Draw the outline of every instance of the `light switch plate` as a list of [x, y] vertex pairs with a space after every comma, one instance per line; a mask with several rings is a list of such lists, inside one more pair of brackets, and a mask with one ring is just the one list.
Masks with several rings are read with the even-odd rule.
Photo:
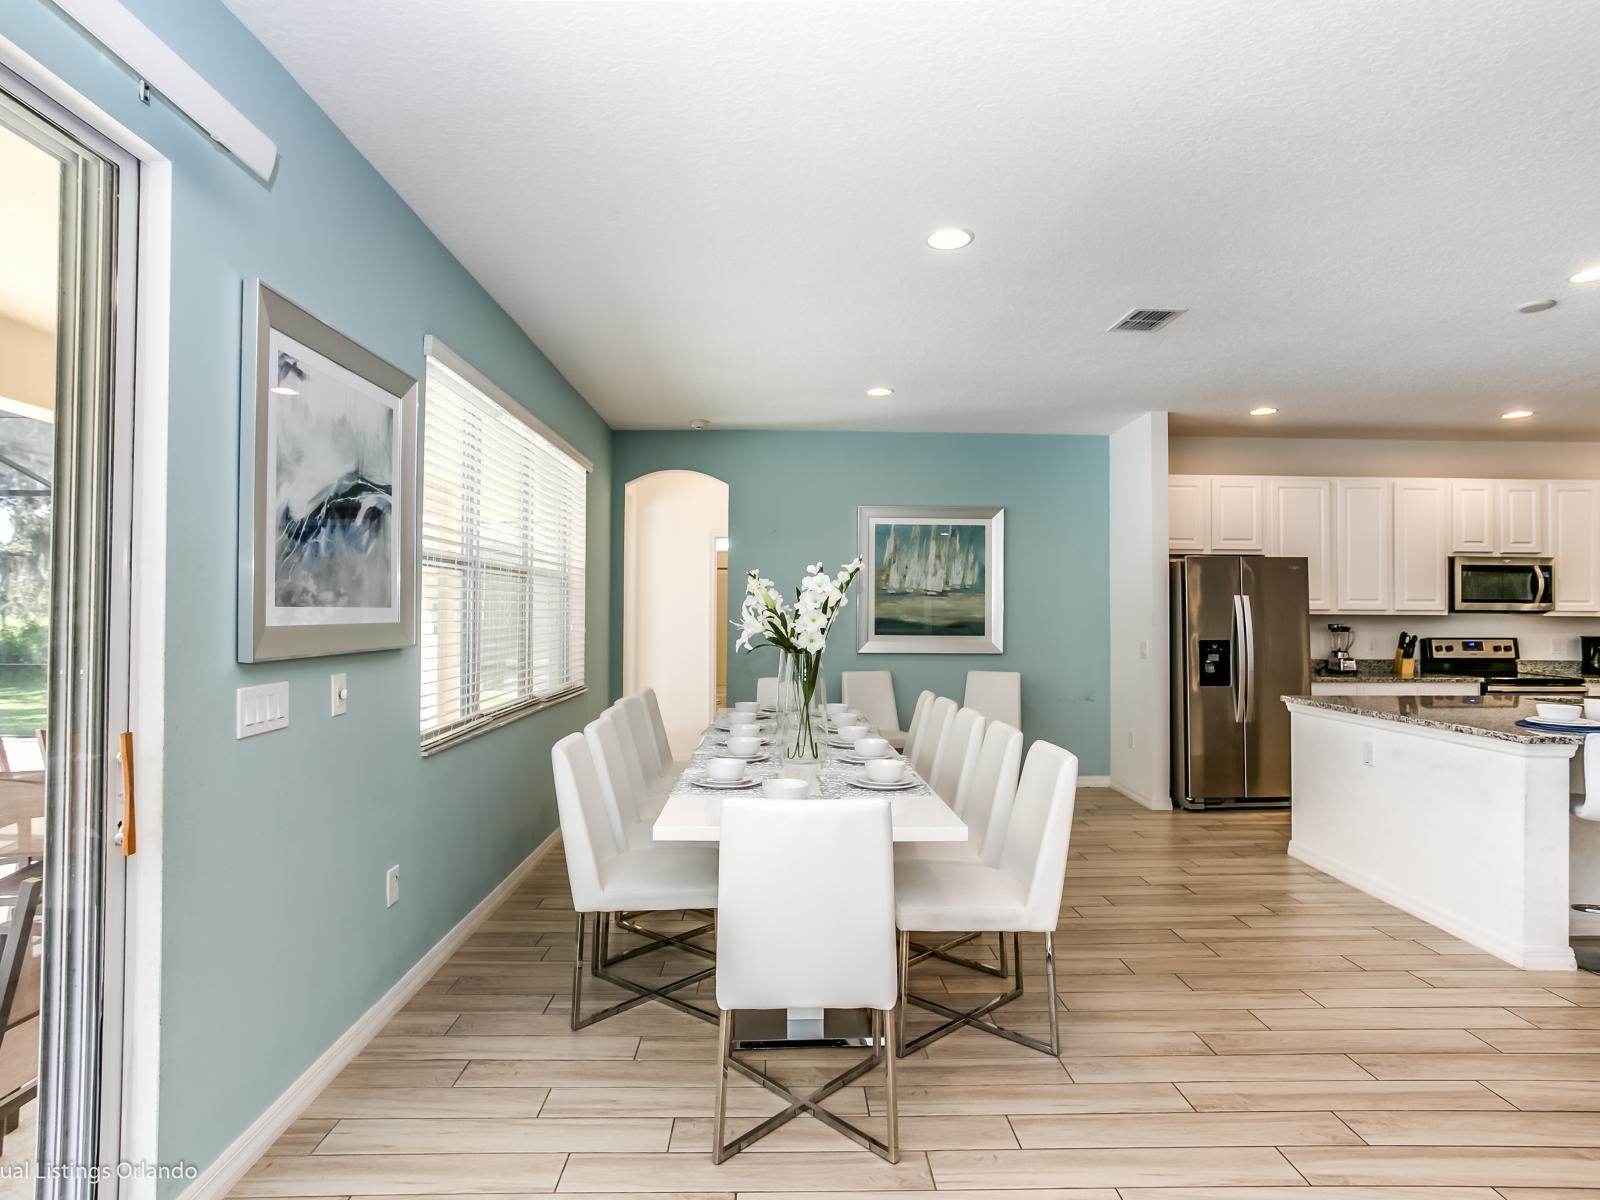
[[287, 681], [237, 689], [236, 697], [236, 738], [240, 739], [286, 728], [289, 723], [289, 686]]
[[331, 675], [330, 697], [331, 711], [332, 717], [346, 714], [348, 695], [347, 677], [344, 672]]
[[398, 903], [400, 883], [400, 869], [398, 865], [394, 865], [387, 870], [385, 877], [385, 891], [386, 907], [391, 907]]

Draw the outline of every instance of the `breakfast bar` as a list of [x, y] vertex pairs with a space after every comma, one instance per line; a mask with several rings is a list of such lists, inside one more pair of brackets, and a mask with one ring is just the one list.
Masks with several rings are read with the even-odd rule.
[[[1573, 896], [1573, 820], [1569, 811], [1576, 756], [1584, 736], [1531, 729], [1517, 723], [1535, 715], [1535, 701], [1522, 696], [1285, 696], [1292, 722], [1293, 789], [1291, 855], [1522, 969], [1575, 970], [1569, 915]], [[1579, 846], [1579, 855], [1586, 866], [1595, 848]]]

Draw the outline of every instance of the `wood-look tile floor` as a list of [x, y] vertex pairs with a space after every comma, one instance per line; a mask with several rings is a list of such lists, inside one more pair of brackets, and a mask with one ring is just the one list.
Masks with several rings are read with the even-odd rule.
[[[520, 1195], [549, 1192], [767, 1198], [797, 1192], [824, 1199], [887, 1191], [1056, 1200], [1291, 1200], [1319, 1187], [1321, 1200], [1600, 1200], [1600, 976], [1520, 971], [1286, 857], [1287, 813], [1150, 813], [1107, 791], [1080, 793], [1057, 942], [1063, 1050], [1059, 1061], [965, 1030], [902, 1062], [902, 1162], [891, 1167], [805, 1117], [719, 1168], [708, 1160], [715, 1029], [652, 1003], [573, 1035], [566, 1023], [573, 921], [560, 852], [550, 856], [248, 1174], [236, 1196], [304, 1197]], [[832, 1075], [849, 1051], [769, 1052], [767, 1068], [800, 1083]], [[990, 990], [990, 979], [942, 964], [915, 971], [916, 991], [973, 994]], [[882, 1070], [836, 1096], [833, 1107], [869, 1125], [882, 1118]], [[1009, 1021], [1043, 1031], [1046, 1001], [1037, 944], [1030, 946], [1030, 993], [1007, 1010]], [[774, 1098], [741, 1083], [730, 1102], [736, 1132], [776, 1109]], [[639, 976], [684, 975], [700, 962], [677, 954], [637, 960]], [[596, 1004], [616, 993], [597, 983], [587, 992]]]

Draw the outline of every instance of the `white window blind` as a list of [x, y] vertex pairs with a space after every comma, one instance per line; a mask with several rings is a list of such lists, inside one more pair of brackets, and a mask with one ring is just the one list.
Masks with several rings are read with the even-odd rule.
[[582, 692], [585, 686], [585, 553], [587, 464], [539, 430], [524, 410], [437, 342], [430, 342], [427, 364], [421, 530], [421, 736], [424, 753]]

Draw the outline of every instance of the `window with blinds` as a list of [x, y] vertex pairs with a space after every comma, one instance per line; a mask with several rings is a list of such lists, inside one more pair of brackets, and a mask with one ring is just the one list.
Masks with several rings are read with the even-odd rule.
[[589, 464], [515, 402], [438, 342], [429, 338], [425, 398], [424, 470], [421, 510], [421, 736], [423, 752], [438, 749], [584, 691], [586, 482]]

